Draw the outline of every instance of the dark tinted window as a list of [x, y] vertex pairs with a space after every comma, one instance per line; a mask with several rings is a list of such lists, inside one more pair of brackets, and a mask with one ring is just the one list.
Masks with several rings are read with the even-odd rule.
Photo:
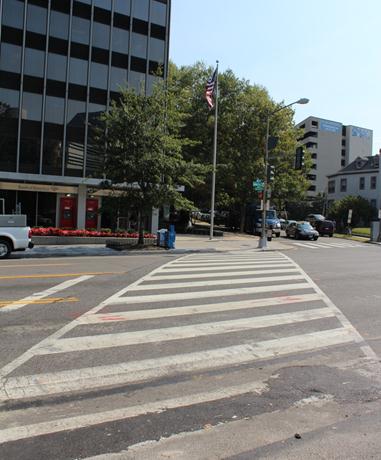
[[93, 62], [91, 63], [90, 86], [103, 89], [107, 89], [108, 77], [108, 66], [101, 64]]
[[44, 75], [45, 53], [46, 52], [30, 48], [25, 48], [25, 54], [24, 73], [28, 75], [39, 77], [43, 77]]
[[130, 0], [114, 0], [114, 11], [121, 14], [128, 15], [129, 17], [130, 13]]
[[111, 10], [111, 0], [94, 0], [94, 6], [105, 9], [110, 10]]
[[51, 123], [63, 125], [64, 121], [64, 100], [65, 99], [51, 96], [46, 96], [45, 113], [45, 121]]
[[2, 24], [21, 29], [23, 28], [24, 3], [16, 0], [3, 0], [3, 7]]
[[147, 50], [147, 36], [132, 32], [131, 54], [137, 57], [146, 58]]
[[150, 38], [149, 42], [150, 46], [150, 60], [155, 61], [160, 63], [164, 63], [165, 49], [165, 42], [161, 40], [153, 38]]
[[41, 121], [42, 103], [42, 96], [43, 95], [25, 92], [24, 91], [22, 101], [22, 118], [28, 120]]
[[31, 4], [29, 4], [27, 10], [27, 30], [33, 32], [45, 35], [46, 33], [47, 13], [47, 9]]
[[72, 23], [72, 33], [71, 40], [74, 42], [85, 44], [89, 44], [90, 22], [89, 20], [85, 19], [75, 16], [73, 16]]
[[0, 95], [0, 147], [1, 151], [0, 158], [0, 170], [7, 171], [16, 171], [17, 142], [18, 122], [19, 92], [17, 91], [2, 88]]
[[129, 32], [126, 30], [114, 27], [113, 29], [112, 46], [112, 50], [120, 53], [127, 54], [128, 54], [129, 38]]
[[76, 84], [86, 86], [87, 84], [87, 76], [88, 62], [84, 60], [75, 58], [70, 58], [70, 62], [69, 81]]
[[111, 85], [111, 91], [120, 91], [120, 87], [124, 87], [126, 86], [127, 78], [127, 70], [125, 69], [115, 67], [111, 67], [111, 82], [110, 87]]
[[65, 56], [53, 53], [48, 53], [48, 68], [47, 75], [49, 79], [60, 81], [66, 81], [66, 69], [67, 57]]
[[0, 65], [0, 69], [11, 72], [19, 73], [21, 70], [21, 47], [14, 45], [6, 43], [2, 43], [1, 46]]
[[151, 4], [151, 22], [164, 26], [166, 25], [166, 10], [167, 6], [164, 4], [160, 2], [153, 0]]
[[69, 16], [66, 14], [52, 10], [51, 12], [50, 25], [50, 36], [59, 38], [67, 40], [68, 39], [69, 21]]
[[110, 31], [110, 26], [101, 23], [95, 22], [94, 21], [93, 28], [93, 33], [92, 42], [94, 47], [109, 49]]
[[146, 21], [148, 21], [149, 1], [150, 0], [133, 0], [133, 16], [139, 19]]

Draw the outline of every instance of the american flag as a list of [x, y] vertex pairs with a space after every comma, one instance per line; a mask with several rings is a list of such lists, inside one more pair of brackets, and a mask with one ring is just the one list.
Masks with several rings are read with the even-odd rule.
[[216, 86], [217, 74], [217, 68], [216, 68], [213, 74], [207, 81], [205, 89], [205, 96], [209, 109], [212, 109], [214, 106], [214, 102], [213, 98], [215, 86]]

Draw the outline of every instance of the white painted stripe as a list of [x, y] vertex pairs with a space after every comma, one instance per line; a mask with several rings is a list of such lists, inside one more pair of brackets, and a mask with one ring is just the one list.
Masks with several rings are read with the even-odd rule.
[[[273, 263], [251, 263], [243, 264], [232, 266], [226, 266], [225, 264], [221, 266], [213, 267], [213, 272], [222, 271], [228, 271], [234, 274], [234, 270], [246, 269], [255, 268], [269, 268], [291, 267], [295, 267], [295, 264], [291, 264], [290, 262], [279, 262], [275, 264]], [[173, 268], [169, 268], [161, 271], [160, 274], [172, 273], [191, 272], [206, 272], [210, 273], [211, 269], [210, 267], [192, 267], [186, 268], [179, 267]], [[153, 280], [156, 276], [152, 276]]]
[[259, 394], [267, 390], [268, 386], [262, 382], [253, 382], [230, 387], [220, 388], [214, 391], [198, 393], [175, 398], [141, 404], [134, 406], [72, 417], [61, 418], [50, 421], [15, 427], [10, 428], [0, 431], [0, 444], [28, 438], [82, 428], [89, 427], [103, 423], [108, 423], [151, 413], [159, 413], [171, 409], [184, 407], [192, 405], [206, 403], [236, 396], [248, 393], [255, 393]]
[[319, 241], [319, 243], [317, 243], [318, 246], [322, 248], [329, 248], [333, 247], [331, 245], [327, 243], [323, 243]]
[[[0, 369], [0, 378], [3, 378], [35, 356], [35, 350], [46, 343], [50, 343], [55, 340], [58, 339], [66, 334], [77, 326], [76, 320], [74, 320], [67, 324], [43, 340], [32, 347], [12, 361], [10, 362]], [[87, 312], [88, 313], [96, 313], [101, 310], [111, 302], [123, 295], [136, 285], [140, 283], [140, 279], [117, 292], [110, 297]], [[168, 264], [166, 264], [151, 271], [151, 275], [160, 270]]]
[[132, 292], [141, 291], [154, 290], [177, 289], [199, 287], [203, 287], [223, 285], [222, 287], [239, 284], [248, 284], [266, 282], [273, 282], [293, 280], [301, 280], [305, 277], [297, 273], [297, 275], [290, 275], [274, 276], [250, 278], [244, 278], [224, 280], [195, 281], [191, 281], [179, 283], [175, 282], [152, 284], [141, 284], [135, 287], [131, 290]]
[[[325, 304], [333, 311], [340, 322], [344, 328], [350, 332], [353, 336], [355, 341], [359, 344], [361, 349], [366, 357], [373, 360], [377, 365], [380, 370], [379, 361], [379, 357], [367, 343], [362, 336], [342, 312], [322, 290], [311, 278], [304, 270], [300, 267], [301, 272], [305, 275], [305, 279], [308, 281], [315, 291], [317, 293], [321, 295]], [[286, 256], [289, 260], [293, 260], [287, 256]]]
[[[204, 261], [200, 262], [184, 261], [174, 263], [173, 262], [167, 266], [172, 268], [175, 266], [182, 267], [209, 266], [230, 265], [251, 264], [257, 261], [248, 259], [244, 261], [239, 261], [228, 259], [224, 261], [219, 260], [217, 261]], [[272, 259], [268, 261], [272, 263], [281, 262], [286, 259]], [[260, 263], [264, 263], [264, 261], [260, 261]]]
[[188, 306], [189, 307], [181, 307], [127, 311], [111, 313], [85, 314], [78, 319], [78, 324], [93, 324], [110, 322], [129, 321], [157, 318], [164, 318], [178, 316], [192, 315], [228, 311], [286, 305], [289, 304], [306, 303], [320, 300], [319, 294], [305, 294], [301, 295], [275, 297], [253, 300], [249, 300], [209, 304]]
[[256, 275], [267, 274], [286, 273], [295, 272], [299, 272], [299, 269], [295, 268], [293, 266], [289, 268], [272, 269], [268, 270], [259, 270], [239, 271], [233, 272], [229, 271], [228, 273], [220, 272], [216, 273], [212, 272], [205, 273], [199, 274], [201, 273], [184, 274], [172, 275], [148, 276], [143, 279], [143, 281], [154, 281], [186, 279], [203, 278], [214, 278], [232, 276]]
[[233, 346], [143, 360], [133, 361], [103, 366], [99, 366], [49, 373], [7, 378], [3, 382], [4, 392], [1, 397], [5, 399], [18, 399], [49, 395], [73, 391], [85, 390], [113, 385], [135, 383], [190, 372], [196, 372], [277, 357], [290, 354], [309, 351], [351, 342], [356, 339], [351, 330], [343, 328], [327, 330], [257, 342], [252, 342]]
[[295, 242], [292, 244], [302, 247], [312, 249], [318, 249], [318, 248], [315, 244], [315, 246], [311, 245], [311, 243], [301, 243]]
[[256, 293], [273, 292], [286, 291], [304, 289], [310, 289], [311, 285], [308, 283], [296, 283], [292, 284], [286, 284], [266, 286], [250, 287], [245, 287], [230, 289], [222, 289], [211, 291], [185, 292], [165, 294], [155, 295], [127, 296], [129, 297], [116, 297], [108, 301], [107, 305], [128, 304], [134, 303], [159, 302], [177, 300], [200, 299], [215, 297], [222, 297], [236, 295], [254, 294]]
[[36, 354], [41, 355], [84, 351], [117, 347], [166, 341], [181, 340], [198, 337], [215, 335], [276, 326], [281, 325], [315, 320], [334, 316], [334, 313], [329, 309], [325, 307], [316, 309], [246, 318], [182, 326], [108, 334], [100, 334], [89, 336], [85, 336], [70, 338], [64, 338], [47, 344], [36, 351]]
[[44, 291], [36, 293], [17, 301], [18, 302], [11, 303], [1, 308], [0, 309], [0, 314], [11, 311], [17, 310], [26, 306], [30, 306], [34, 302], [55, 294], [61, 291], [94, 277], [94, 275], [87, 275], [85, 276], [81, 276], [74, 279], [68, 280]]
[[263, 256], [259, 253], [255, 254], [245, 255], [235, 255], [229, 253], [221, 255], [211, 255], [203, 257], [187, 256], [183, 258], [177, 259], [172, 260], [173, 263], [181, 261], [185, 262], [192, 261], [203, 261], [216, 260], [214, 259], [221, 260], [229, 260], [233, 259], [242, 260], [249, 259], [247, 260], [259, 261], [279, 259], [285, 259], [284, 255], [279, 253], [275, 253], [270, 256]]

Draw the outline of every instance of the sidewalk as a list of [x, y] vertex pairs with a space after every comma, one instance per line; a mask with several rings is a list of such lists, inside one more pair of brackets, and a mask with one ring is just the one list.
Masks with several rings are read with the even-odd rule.
[[[131, 250], [117, 251], [107, 248], [102, 245], [44, 245], [40, 245], [31, 250], [27, 250], [24, 252], [16, 252], [11, 254], [11, 259], [41, 258], [56, 257], [74, 257], [109, 256], [129, 256], [160, 254], [165, 252], [168, 254], [182, 254], [198, 252], [204, 253], [213, 252], [219, 252], [239, 250], [258, 250], [258, 237], [244, 234], [225, 233], [223, 237], [217, 237], [210, 241], [209, 236], [199, 235], [177, 235], [175, 249], [167, 251], [163, 249], [155, 248], [139, 250]], [[268, 244], [269, 250], [283, 250], [290, 249], [290, 246], [283, 244], [275, 238]]]

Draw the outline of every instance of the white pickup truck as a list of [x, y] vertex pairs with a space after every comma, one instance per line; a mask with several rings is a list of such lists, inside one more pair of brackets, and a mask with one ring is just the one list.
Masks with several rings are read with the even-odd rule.
[[30, 237], [30, 228], [26, 224], [26, 215], [0, 215], [0, 259], [8, 258], [13, 251], [23, 251], [28, 248], [33, 248], [33, 244]]

